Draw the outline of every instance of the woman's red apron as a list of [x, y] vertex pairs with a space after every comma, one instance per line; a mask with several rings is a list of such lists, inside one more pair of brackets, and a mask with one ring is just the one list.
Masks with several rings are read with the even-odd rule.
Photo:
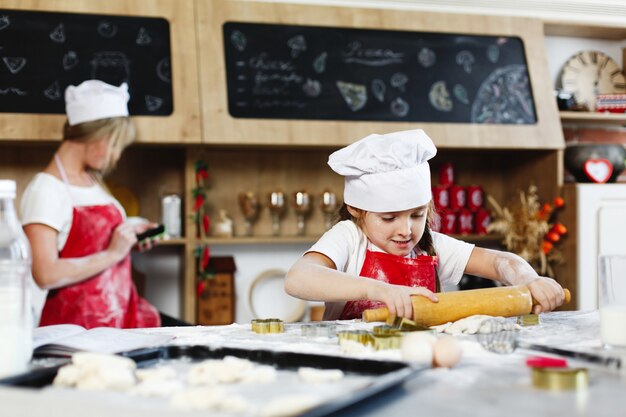
[[[131, 278], [130, 253], [121, 261], [98, 274], [77, 284], [50, 291], [43, 309], [40, 324], [42, 326], [46, 325], [72, 323], [88, 328], [101, 327], [134, 328], [141, 327], [157, 327], [161, 324], [158, 311], [145, 300], [138, 296], [136, 288]], [[114, 230], [124, 220], [119, 210], [113, 203], [108, 205], [78, 206], [73, 208], [73, 222], [66, 242], [60, 253], [60, 258], [78, 258], [90, 255], [107, 249]]]
[[[434, 292], [437, 288], [436, 281], [437, 283], [435, 268], [437, 265], [437, 257], [424, 255], [420, 255], [415, 258], [408, 258], [381, 252], [367, 250], [365, 258], [360, 274], [360, 276], [374, 279], [397, 285], [402, 285], [412, 287], [424, 287]], [[375, 308], [385, 307], [384, 303], [368, 300], [354, 300], [346, 303], [340, 317], [341, 320], [361, 318], [363, 310]]]

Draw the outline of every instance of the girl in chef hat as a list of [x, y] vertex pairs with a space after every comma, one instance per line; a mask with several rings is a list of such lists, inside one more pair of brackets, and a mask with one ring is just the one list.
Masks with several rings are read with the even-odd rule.
[[435, 294], [442, 285], [457, 285], [464, 273], [494, 280], [506, 285], [527, 284], [538, 304], [533, 312], [550, 311], [564, 303], [564, 291], [554, 279], [539, 276], [527, 262], [515, 254], [481, 248], [431, 230], [433, 215], [429, 161], [436, 153], [436, 148], [430, 138], [420, 129], [380, 135], [373, 134], [331, 154], [328, 163], [333, 170], [345, 177], [344, 204], [341, 210], [341, 220], [327, 232], [291, 267], [286, 276], [285, 289], [290, 295], [304, 299], [326, 301], [324, 320], [361, 318], [363, 310], [386, 305], [392, 315], [412, 317], [411, 295], [420, 295], [437, 302]]

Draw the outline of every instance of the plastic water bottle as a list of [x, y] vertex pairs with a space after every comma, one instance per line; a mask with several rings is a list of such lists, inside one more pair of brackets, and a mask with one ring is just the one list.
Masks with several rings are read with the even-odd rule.
[[31, 265], [31, 254], [29, 244], [16, 215], [14, 203], [16, 192], [16, 186], [15, 181], [7, 180], [0, 180], [0, 378], [24, 372], [32, 355], [32, 322], [30, 308], [29, 284]]

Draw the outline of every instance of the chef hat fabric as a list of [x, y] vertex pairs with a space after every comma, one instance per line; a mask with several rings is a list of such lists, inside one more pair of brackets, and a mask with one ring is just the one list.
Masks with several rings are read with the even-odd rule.
[[436, 155], [436, 147], [423, 130], [416, 129], [380, 135], [372, 134], [330, 155], [328, 164], [336, 172], [345, 176], [344, 201], [348, 205], [371, 212], [392, 212], [412, 209], [426, 204], [432, 199], [429, 160]]
[[118, 87], [111, 85], [99, 80], [87, 80], [77, 86], [71, 85], [66, 88], [65, 93], [66, 114], [67, 114], [69, 125], [73, 126], [77, 124], [113, 117], [121, 117], [129, 115], [127, 104], [129, 100], [128, 85], [124, 83]]

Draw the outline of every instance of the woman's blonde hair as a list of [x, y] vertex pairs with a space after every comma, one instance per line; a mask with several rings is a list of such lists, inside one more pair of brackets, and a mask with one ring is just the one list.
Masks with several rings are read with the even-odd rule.
[[132, 120], [128, 117], [112, 117], [78, 124], [72, 126], [66, 121], [63, 130], [63, 140], [69, 140], [84, 143], [90, 143], [105, 138], [109, 138], [108, 146], [107, 159], [103, 168], [100, 173], [105, 174], [111, 171], [115, 165], [113, 158], [114, 153], [120, 155], [124, 149], [136, 139], [136, 131]]

